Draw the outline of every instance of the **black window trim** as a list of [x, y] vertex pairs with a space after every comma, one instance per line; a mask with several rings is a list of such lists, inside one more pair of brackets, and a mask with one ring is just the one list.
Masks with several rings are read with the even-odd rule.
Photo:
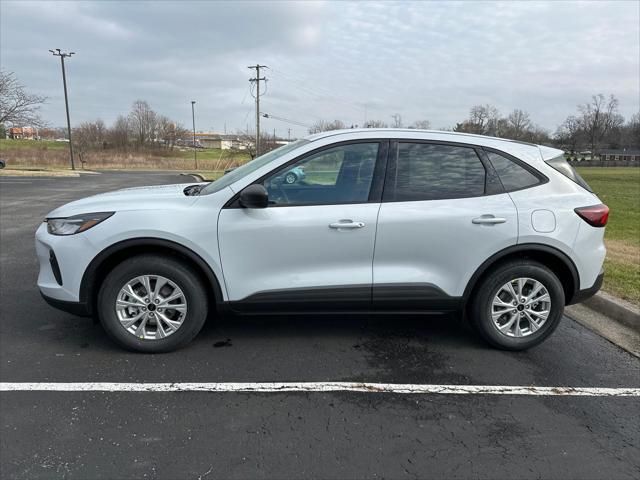
[[[488, 155], [485, 153], [490, 152], [500, 155], [511, 161], [530, 173], [538, 179], [538, 183], [515, 189], [507, 189], [503, 184], [504, 191], [508, 193], [514, 192], [536, 187], [545, 184], [549, 182], [549, 178], [527, 163], [501, 150], [489, 147], [481, 147], [486, 157], [486, 161], [493, 166]], [[498, 179], [500, 179], [499, 174], [497, 174]], [[500, 182], [502, 184], [501, 179]]]
[[[389, 150], [389, 138], [371, 138], [369, 139], [357, 139], [338, 142], [322, 146], [301, 155], [272, 170], [250, 184], [261, 184], [266, 178], [286, 169], [292, 165], [298, 162], [323, 151], [342, 146], [349, 145], [367, 143], [378, 143], [379, 146], [371, 184], [367, 201], [340, 202], [330, 203], [313, 203], [270, 205], [266, 208], [301, 207], [341, 205], [351, 205], [373, 203], [381, 203], [386, 175]], [[241, 191], [232, 196], [224, 205], [222, 209], [232, 209], [243, 208], [239, 202]]]
[[[493, 166], [488, 160], [482, 146], [467, 143], [436, 140], [408, 138], [392, 138], [390, 144], [387, 163], [387, 173], [385, 177], [384, 189], [381, 202], [389, 203], [427, 201], [450, 200], [473, 198], [477, 198], [505, 193], [504, 188]], [[456, 196], [433, 199], [418, 199], [414, 200], [400, 199], [393, 198], [395, 193], [395, 187], [394, 187], [399, 148], [399, 143], [416, 143], [468, 148], [474, 150], [485, 171], [484, 194], [459, 197], [461, 196]]]

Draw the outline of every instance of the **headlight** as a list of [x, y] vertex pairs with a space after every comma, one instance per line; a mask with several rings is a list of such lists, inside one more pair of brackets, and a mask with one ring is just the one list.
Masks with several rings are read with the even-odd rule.
[[82, 214], [64, 218], [49, 218], [45, 220], [47, 223], [47, 229], [50, 234], [63, 236], [76, 234], [87, 230], [100, 223], [113, 215], [114, 212], [101, 212], [97, 213]]

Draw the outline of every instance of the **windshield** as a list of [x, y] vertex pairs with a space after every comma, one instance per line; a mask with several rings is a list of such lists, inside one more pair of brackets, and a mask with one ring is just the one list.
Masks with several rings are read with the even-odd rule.
[[221, 190], [232, 184], [238, 180], [255, 171], [263, 166], [292, 151], [304, 144], [309, 143], [308, 140], [302, 139], [283, 146], [264, 154], [224, 175], [218, 179], [210, 183], [203, 188], [200, 193], [202, 195], [212, 194]]

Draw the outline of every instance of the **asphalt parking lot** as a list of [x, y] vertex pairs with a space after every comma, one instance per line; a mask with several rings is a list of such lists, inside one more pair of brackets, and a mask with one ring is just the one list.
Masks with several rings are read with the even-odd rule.
[[[80, 392], [0, 391], [0, 478], [363, 478], [640, 478], [640, 396], [491, 395], [480, 393], [459, 395], [362, 392]], [[46, 213], [58, 205], [91, 194], [130, 186], [184, 182], [184, 176], [156, 173], [108, 173], [70, 178], [0, 177], [0, 382], [362, 382], [444, 385], [640, 388], [640, 361], [567, 317], [550, 340], [529, 352], [511, 353], [490, 349], [457, 319], [402, 317], [310, 317], [224, 318], [209, 322], [191, 346], [176, 352], [155, 356], [123, 352], [106, 338], [99, 324], [49, 308], [41, 298], [36, 288], [37, 266], [32, 235]]]

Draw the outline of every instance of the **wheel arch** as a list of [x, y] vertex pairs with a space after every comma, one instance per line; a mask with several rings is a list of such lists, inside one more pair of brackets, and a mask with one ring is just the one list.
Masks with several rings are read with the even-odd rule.
[[537, 261], [551, 269], [561, 282], [565, 295], [565, 304], [569, 305], [579, 290], [580, 283], [578, 270], [571, 258], [559, 249], [548, 245], [528, 243], [511, 246], [494, 254], [481, 264], [471, 277], [464, 291], [463, 298], [464, 306], [466, 307], [477, 285], [499, 265], [514, 259], [528, 259]]
[[223, 300], [220, 282], [208, 263], [192, 250], [178, 243], [168, 240], [149, 237], [124, 240], [114, 244], [101, 251], [89, 264], [82, 277], [79, 294], [81, 302], [85, 302], [91, 315], [95, 312], [98, 289], [104, 279], [110, 270], [118, 264], [134, 255], [152, 253], [180, 258], [194, 268], [207, 288], [208, 293], [215, 305], [220, 304]]

